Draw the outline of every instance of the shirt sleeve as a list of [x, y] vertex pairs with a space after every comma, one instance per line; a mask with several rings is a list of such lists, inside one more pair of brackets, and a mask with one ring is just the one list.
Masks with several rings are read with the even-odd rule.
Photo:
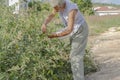
[[74, 3], [73, 5], [73, 3], [69, 5], [71, 7], [68, 9], [68, 13], [69, 12], [74, 9], [78, 9], [78, 8], [77, 4]]

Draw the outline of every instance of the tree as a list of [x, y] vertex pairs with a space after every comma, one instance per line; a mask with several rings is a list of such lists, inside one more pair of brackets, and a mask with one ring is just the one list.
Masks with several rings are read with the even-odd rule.
[[92, 5], [93, 7], [91, 0], [71, 0], [76, 3], [77, 3], [78, 6], [81, 12], [84, 14], [90, 15], [94, 13], [92, 9]]

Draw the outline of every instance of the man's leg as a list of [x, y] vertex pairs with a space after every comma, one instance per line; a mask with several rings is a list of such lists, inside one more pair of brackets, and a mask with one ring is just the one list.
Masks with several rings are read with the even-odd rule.
[[88, 30], [86, 26], [84, 25], [85, 26], [80, 26], [84, 28], [80, 28], [84, 30], [80, 33], [73, 36], [74, 38], [71, 43], [71, 53], [70, 54], [71, 66], [73, 74], [73, 76], [74, 80], [84, 80], [84, 65], [83, 61], [85, 50], [86, 44], [87, 44]]
[[[86, 42], [84, 42], [84, 44], [81, 44], [81, 46], [76, 49], [73, 49], [71, 50], [70, 60], [71, 60], [71, 68], [72, 68], [72, 72], [73, 72], [73, 78], [74, 78], [74, 80], [84, 80], [84, 63], [83, 63], [83, 59], [84, 59], [85, 48], [84, 45], [86, 45]], [[81, 50], [80, 48], [83, 48], [83, 50]], [[77, 46], [77, 45], [76, 46]], [[83, 47], [84, 47], [84, 48]], [[75, 54], [75, 55], [74, 54]]]

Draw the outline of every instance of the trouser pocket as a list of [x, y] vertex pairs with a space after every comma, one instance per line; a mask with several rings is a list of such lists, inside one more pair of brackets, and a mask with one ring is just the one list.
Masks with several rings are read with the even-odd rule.
[[71, 35], [70, 40], [70, 45], [74, 39], [79, 35], [81, 34], [84, 28], [85, 27], [81, 25], [77, 31], [77, 32]]

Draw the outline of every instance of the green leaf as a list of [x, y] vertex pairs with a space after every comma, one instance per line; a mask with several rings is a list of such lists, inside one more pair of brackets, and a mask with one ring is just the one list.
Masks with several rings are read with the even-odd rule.
[[4, 73], [0, 73], [0, 80], [4, 80], [2, 79], [5, 78], [6, 74]]

